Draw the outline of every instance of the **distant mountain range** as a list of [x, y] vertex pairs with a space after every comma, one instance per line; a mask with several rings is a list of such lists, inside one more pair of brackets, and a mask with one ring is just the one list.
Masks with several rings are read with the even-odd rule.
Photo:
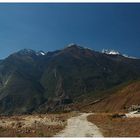
[[126, 83], [136, 81], [140, 79], [140, 59], [136, 59], [122, 55], [119, 53], [109, 53], [108, 51], [104, 51], [103, 53], [88, 49], [89, 48], [84, 48], [75, 44], [72, 44], [67, 47], [61, 50], [50, 52], [45, 52], [41, 51], [37, 52], [29, 49], [24, 49], [18, 52], [12, 54], [5, 59], [0, 61], [0, 114], [13, 114], [38, 113], [43, 113], [55, 111], [67, 111], [75, 109], [75, 105], [88, 101], [89, 97], [92, 101], [103, 98], [105, 96], [113, 94], [104, 92], [115, 87], [120, 86]]

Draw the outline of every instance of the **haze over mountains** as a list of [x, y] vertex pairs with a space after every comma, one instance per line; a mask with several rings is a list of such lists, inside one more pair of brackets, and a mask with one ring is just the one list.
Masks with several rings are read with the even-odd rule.
[[82, 103], [84, 99], [91, 97], [92, 101], [103, 98], [106, 94], [103, 93], [103, 91], [107, 91], [115, 87], [120, 86], [129, 82], [139, 80], [140, 76], [140, 59], [136, 59], [132, 57], [128, 57], [123, 55], [119, 53], [109, 53], [107, 50], [102, 53], [79, 46], [75, 44], [71, 44], [71, 45], [61, 50], [57, 50], [52, 52], [45, 52], [41, 51], [37, 52], [29, 49], [25, 49], [10, 55], [10, 56], [5, 59], [0, 61], [0, 114], [16, 114], [31, 113], [35, 112], [44, 113], [52, 111], [59, 111], [72, 110], [72, 106], [80, 102]]

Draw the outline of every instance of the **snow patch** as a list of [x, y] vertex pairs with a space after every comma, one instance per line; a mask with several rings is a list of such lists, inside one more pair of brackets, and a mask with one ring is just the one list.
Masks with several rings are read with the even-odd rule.
[[30, 54], [35, 54], [35, 51], [31, 49], [23, 49], [18, 52], [19, 53], [23, 55]]
[[134, 59], [140, 59], [132, 56], [129, 56], [125, 54], [121, 54], [120, 52], [114, 50], [110, 50], [104, 49], [103, 48], [102, 53], [109, 55], [120, 55], [127, 58]]
[[37, 53], [36, 51], [36, 55], [43, 55], [43, 56], [47, 54], [48, 53], [46, 53], [42, 51], [38, 51]]
[[67, 45], [69, 47], [77, 45], [75, 43], [71, 43]]
[[75, 47], [80, 48], [78, 49], [82, 49], [85, 48], [80, 46], [80, 45], [73, 43], [69, 43], [71, 44], [68, 44], [66, 48]]
[[110, 55], [120, 55], [120, 53], [118, 51], [112, 50], [103, 49], [102, 52], [103, 53]]
[[123, 54], [124, 57], [134, 59], [138, 59], [138, 58], [131, 56], [129, 56], [125, 54]]
[[40, 52], [41, 55], [45, 55], [45, 53], [44, 52]]

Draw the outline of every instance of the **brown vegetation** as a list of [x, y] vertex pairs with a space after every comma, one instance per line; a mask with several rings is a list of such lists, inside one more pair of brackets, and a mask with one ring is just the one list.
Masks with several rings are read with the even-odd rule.
[[9, 117], [3, 116], [0, 117], [0, 137], [50, 137], [54, 135], [60, 131], [65, 127], [67, 123], [67, 119], [71, 117], [77, 115], [73, 112], [69, 113], [55, 114], [49, 114], [31, 115], [13, 116]]
[[111, 90], [111, 93], [109, 94], [103, 99], [99, 102], [93, 104], [89, 104], [82, 107], [82, 111], [86, 111], [101, 112], [117, 112], [115, 111], [120, 112], [127, 112], [127, 109], [133, 105], [138, 105], [140, 102], [140, 81], [135, 81], [137, 82], [133, 82], [127, 85], [121, 87], [117, 89]]
[[[139, 137], [140, 135], [140, 118], [130, 118], [118, 117], [114, 117], [113, 118], [114, 114], [108, 113], [99, 113], [97, 114], [88, 116], [88, 121], [92, 122], [93, 123], [98, 126], [101, 131], [105, 137]], [[117, 115], [120, 116], [122, 115]]]

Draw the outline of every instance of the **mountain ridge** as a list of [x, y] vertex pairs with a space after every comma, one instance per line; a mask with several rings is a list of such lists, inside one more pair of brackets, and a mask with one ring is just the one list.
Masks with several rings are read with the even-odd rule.
[[[24, 49], [11, 55], [5, 59], [1, 61], [0, 66], [0, 114], [22, 114], [36, 112], [40, 112], [44, 113], [48, 112], [57, 111], [71, 110], [70, 105], [78, 102], [78, 98], [82, 96], [88, 97], [90, 95], [97, 96], [97, 92], [99, 93], [107, 90], [111, 88], [122, 84], [130, 80], [135, 80], [140, 78], [140, 59], [132, 59], [119, 55], [109, 55], [85, 48], [73, 44], [64, 49], [46, 53], [42, 51], [43, 55], [38, 55], [36, 51]], [[100, 97], [103, 95], [101, 93]]]
[[55, 51], [46, 51], [40, 50], [36, 51], [32, 49], [26, 48], [20, 50], [9, 55], [8, 58], [10, 55], [17, 54], [22, 54], [26, 55], [27, 54], [42, 55], [43, 55], [43, 56], [48, 54], [46, 53], [50, 53], [63, 51], [75, 49], [75, 50], [78, 49], [76, 50], [80, 49], [83, 50], [87, 50], [91, 51], [105, 54], [110, 55], [120, 55], [124, 57], [135, 59], [140, 59], [140, 58], [134, 57], [135, 56], [130, 56], [126, 54], [122, 54], [121, 52], [111, 49], [102, 49], [101, 51], [97, 51], [91, 48], [85, 47], [78, 45], [75, 43], [70, 43], [70, 44], [63, 48]]

